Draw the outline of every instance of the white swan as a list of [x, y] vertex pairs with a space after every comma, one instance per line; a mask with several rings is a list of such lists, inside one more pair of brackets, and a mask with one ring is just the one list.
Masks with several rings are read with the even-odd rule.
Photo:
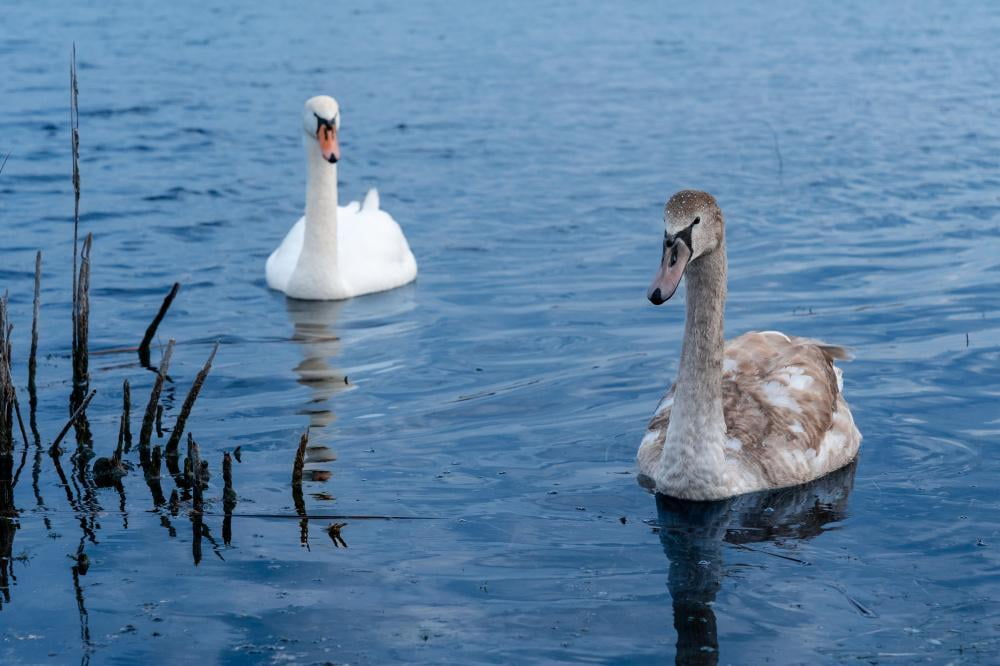
[[722, 213], [711, 194], [686, 190], [672, 196], [665, 209], [665, 232], [661, 267], [647, 294], [656, 306], [671, 298], [684, 274], [688, 279], [686, 324], [677, 381], [660, 402], [637, 453], [640, 483], [658, 493], [691, 500], [715, 500], [750, 492], [779, 488], [808, 482], [844, 466], [855, 458], [862, 439], [842, 394], [841, 372], [832, 361], [849, 357], [844, 349], [776, 332], [747, 333], [723, 345], [723, 320], [727, 275], [725, 232]]
[[338, 103], [329, 96], [317, 96], [306, 101], [303, 117], [304, 142], [308, 171], [305, 215], [293, 226], [280, 245], [268, 258], [265, 271], [268, 286], [294, 298], [313, 300], [338, 300], [399, 287], [414, 280], [417, 273], [417, 264], [401, 228], [388, 213], [380, 209], [378, 193], [374, 188], [369, 191], [361, 204], [355, 201], [338, 208], [337, 162], [340, 158], [339, 141], [340, 115]]

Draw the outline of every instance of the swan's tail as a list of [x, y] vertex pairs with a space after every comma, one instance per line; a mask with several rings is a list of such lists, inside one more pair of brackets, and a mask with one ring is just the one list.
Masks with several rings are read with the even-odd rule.
[[367, 193], [360, 208], [365, 211], [374, 211], [380, 209], [380, 201], [378, 192], [376, 188], [371, 188]]
[[835, 360], [843, 360], [848, 361], [853, 360], [854, 356], [850, 349], [844, 347], [817, 342], [817, 345], [831, 363]]

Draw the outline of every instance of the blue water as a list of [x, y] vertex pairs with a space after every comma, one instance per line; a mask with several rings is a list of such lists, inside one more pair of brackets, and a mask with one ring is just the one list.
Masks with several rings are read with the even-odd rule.
[[[840, 3], [837, 7], [727, 4], [667, 9], [656, 3], [270, 3], [266, 5], [139, 2], [100, 7], [13, 0], [0, 7], [0, 152], [12, 155], [0, 177], [0, 288], [10, 291], [17, 375], [24, 405], [34, 252], [43, 250], [39, 427], [46, 448], [68, 417], [72, 227], [67, 78], [71, 43], [79, 61], [83, 233], [94, 233], [91, 350], [134, 347], [172, 282], [183, 285], [158, 334], [153, 363], [170, 337], [178, 341], [163, 398], [167, 429], [215, 340], [223, 344], [188, 424], [214, 474], [202, 528], [183, 505], [156, 507], [139, 468], [125, 477], [121, 494], [74, 475], [72, 435], [61, 461], [70, 479], [64, 488], [50, 456], [31, 447], [15, 493], [16, 521], [7, 520], [0, 608], [0, 661], [7, 663], [128, 663], [155, 660], [207, 663], [580, 662], [783, 663], [992, 663], [1000, 646], [1000, 408], [1000, 9], [996, 4]], [[714, 192], [727, 216], [730, 274], [727, 334], [772, 328], [851, 346], [858, 358], [845, 367], [846, 394], [865, 438], [857, 465], [810, 487], [710, 506], [657, 501], [635, 484], [634, 454], [648, 418], [677, 368], [684, 304], [648, 305], [643, 293], [659, 261], [662, 203], [682, 186]], [[292, 303], [263, 284], [263, 261], [301, 213], [305, 186], [298, 117], [305, 98], [333, 93], [343, 107], [341, 197], [348, 201], [377, 184], [385, 206], [403, 226], [421, 266], [416, 284], [335, 305]], [[117, 439], [122, 379], [132, 381], [134, 432], [154, 378], [130, 351], [92, 355], [90, 420], [97, 455], [109, 455]], [[298, 517], [289, 479], [298, 435], [313, 426], [305, 486], [306, 524]], [[239, 446], [233, 481], [240, 500], [224, 538], [220, 457]], [[340, 522], [344, 547], [324, 530]]]

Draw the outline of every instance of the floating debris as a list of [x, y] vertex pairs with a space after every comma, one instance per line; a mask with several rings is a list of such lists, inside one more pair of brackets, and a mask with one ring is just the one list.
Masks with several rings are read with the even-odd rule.
[[343, 527], [347, 526], [347, 523], [333, 523], [325, 529], [336, 547], [348, 548], [346, 542], [343, 538], [341, 531]]

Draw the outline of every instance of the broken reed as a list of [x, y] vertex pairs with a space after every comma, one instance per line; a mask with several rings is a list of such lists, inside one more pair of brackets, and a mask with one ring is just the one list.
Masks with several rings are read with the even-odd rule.
[[180, 440], [183, 434], [187, 420], [203, 385], [211, 369], [213, 361], [218, 350], [219, 344], [217, 341], [204, 365], [197, 375], [185, 399], [165, 448], [165, 454], [169, 456], [176, 456]]
[[[72, 181], [74, 192], [73, 240], [72, 287], [72, 347], [74, 355], [79, 347], [77, 338], [78, 288], [77, 260], [80, 196], [81, 187], [79, 165], [79, 124], [78, 101], [78, 83], [76, 69], [75, 43], [72, 52], [70, 74], [70, 120], [72, 163]], [[75, 355], [74, 357], [74, 372], [75, 370]]]
[[36, 386], [37, 354], [39, 333], [42, 254], [40, 250], [36, 252], [34, 283], [33, 304], [33, 314], [30, 351], [28, 365], [28, 378], [29, 406], [33, 423], [37, 405], [37, 390]]
[[50, 447], [50, 454], [54, 456], [58, 456], [60, 452], [59, 445], [68, 431], [83, 415], [87, 407], [97, 392], [96, 389], [90, 392], [73, 413], [56, 438]]
[[71, 421], [76, 431], [78, 447], [92, 447], [92, 437], [88, 421], [84, 412], [80, 408], [89, 387], [89, 351], [89, 314], [90, 256], [93, 238], [92, 234], [88, 234], [81, 248], [79, 273], [76, 283], [75, 311], [73, 316], [74, 336], [74, 348], [72, 352], [73, 385], [69, 404], [70, 412], [75, 415]]
[[292, 496], [296, 512], [300, 517], [300, 542], [303, 547], [309, 548], [309, 520], [305, 504], [302, 483], [305, 454], [309, 439], [309, 432], [308, 427], [300, 439], [293, 465], [292, 478]]
[[162, 358], [146, 409], [140, 432], [139, 443], [140, 449], [147, 448], [150, 443], [158, 403], [171, 358], [175, 341], [170, 338]]
[[132, 443], [132, 437], [130, 421], [131, 400], [130, 383], [126, 378], [123, 383], [123, 405], [120, 424], [119, 442], [124, 445], [124, 450], [127, 454], [131, 449]]
[[185, 462], [185, 474], [189, 483], [191, 484], [193, 499], [193, 512], [202, 513], [203, 504], [202, 489], [203, 491], [202, 463], [200, 456], [200, 450], [198, 445], [189, 432], [188, 441], [188, 448], [187, 459]]
[[12, 329], [7, 320], [7, 296], [5, 293], [0, 299], [0, 521], [5, 516], [12, 516], [16, 514], [13, 502], [13, 471], [14, 427], [16, 393], [11, 373], [10, 355], [11, 351], [10, 334]]
[[150, 345], [157, 330], [178, 292], [180, 287], [180, 283], [175, 282], [170, 291], [164, 299], [156, 315], [146, 330], [138, 349], [138, 353], [140, 358], [140, 363], [144, 366], [149, 366], [150, 362]]
[[233, 489], [232, 478], [232, 458], [229, 452], [224, 452], [222, 465], [224, 490], [223, 488], [223, 504], [224, 512], [227, 516], [231, 514], [238, 501], [237, 495]]
[[309, 430], [307, 429], [302, 435], [296, 453], [293, 465], [292, 482], [292, 486], [301, 486], [302, 481], [305, 453], [309, 439]]
[[72, 351], [73, 381], [74, 389], [81, 389], [85, 392], [89, 379], [88, 365], [89, 361], [88, 347], [89, 341], [89, 295], [90, 273], [90, 255], [92, 243], [92, 234], [88, 234], [81, 249], [79, 274], [76, 283], [76, 293], [74, 301], [74, 347]]

